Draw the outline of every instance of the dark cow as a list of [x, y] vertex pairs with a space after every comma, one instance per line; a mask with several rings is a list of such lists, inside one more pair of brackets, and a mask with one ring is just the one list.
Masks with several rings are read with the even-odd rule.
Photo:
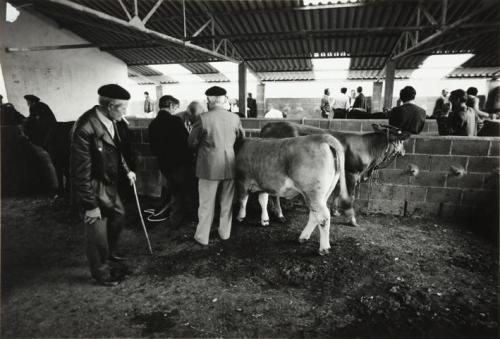
[[240, 204], [240, 209], [237, 218], [240, 222], [246, 217], [246, 206], [249, 192], [266, 192], [259, 196], [263, 214], [261, 221], [263, 225], [268, 225], [267, 204], [267, 193], [287, 198], [302, 195], [309, 209], [309, 220], [299, 238], [301, 242], [308, 240], [314, 229], [319, 225], [320, 235], [320, 244], [319, 251], [320, 255], [328, 254], [330, 246], [329, 238], [330, 222], [330, 212], [326, 202], [336, 186], [340, 181], [340, 195], [346, 202], [348, 198], [345, 179], [344, 166], [345, 161], [343, 147], [337, 139], [329, 135], [323, 134], [292, 138], [278, 139], [245, 139], [237, 148], [236, 158], [237, 178], [237, 186]]
[[[263, 138], [283, 138], [316, 134], [323, 134], [327, 133], [335, 137], [342, 143], [345, 153], [345, 165], [347, 189], [353, 203], [354, 199], [355, 188], [361, 180], [365, 181], [371, 176], [374, 170], [388, 166], [396, 157], [404, 155], [404, 148], [403, 141], [409, 138], [410, 134], [393, 127], [373, 124], [374, 132], [362, 134], [325, 130], [319, 128], [292, 123], [284, 121], [278, 122], [271, 122], [267, 124], [261, 129], [260, 136]], [[350, 224], [354, 226], [358, 226], [355, 216], [354, 210], [352, 208], [345, 212], [348, 215]], [[284, 220], [280, 205], [278, 196], [276, 206], [279, 219]]]

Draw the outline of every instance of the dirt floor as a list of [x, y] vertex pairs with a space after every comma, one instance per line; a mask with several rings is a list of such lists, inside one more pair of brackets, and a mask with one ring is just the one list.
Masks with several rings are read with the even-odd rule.
[[[2, 200], [2, 291], [1, 334], [3, 338], [18, 337], [312, 337], [415, 338], [493, 338], [497, 336], [498, 322], [497, 286], [498, 250], [495, 241], [474, 234], [466, 228], [441, 221], [370, 215], [358, 217], [362, 227], [354, 228], [341, 225], [329, 257], [317, 256], [318, 242], [317, 230], [307, 244], [299, 244], [297, 240], [306, 219], [305, 210], [288, 211], [289, 225], [273, 223], [268, 228], [256, 227], [256, 219], [234, 226], [231, 239], [225, 243], [217, 239], [215, 230], [208, 250], [194, 249], [189, 241], [194, 232], [194, 223], [173, 231], [160, 224], [151, 225], [150, 230], [155, 256], [149, 257], [137, 217], [132, 212], [120, 246], [130, 259], [131, 275], [118, 286], [111, 288], [97, 286], [90, 279], [83, 250], [83, 227], [67, 204], [44, 198], [11, 198]], [[151, 207], [151, 201], [145, 201], [145, 208]]]

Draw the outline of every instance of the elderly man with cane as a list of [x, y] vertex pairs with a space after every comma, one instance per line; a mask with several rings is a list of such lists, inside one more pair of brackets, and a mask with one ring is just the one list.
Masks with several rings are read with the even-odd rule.
[[227, 102], [226, 90], [217, 86], [208, 89], [205, 93], [208, 103], [208, 112], [201, 114], [199, 120], [195, 123], [188, 139], [189, 145], [197, 150], [196, 175], [199, 179], [198, 185], [199, 193], [198, 225], [194, 238], [197, 243], [203, 246], [208, 245], [210, 229], [213, 221], [217, 190], [220, 186], [220, 193], [219, 200], [220, 204], [219, 235], [224, 241], [230, 237], [232, 222], [232, 205], [235, 187], [234, 181], [235, 171], [235, 159], [234, 146], [237, 140], [244, 137], [240, 119], [237, 115], [229, 112], [224, 108]]
[[133, 186], [137, 177], [127, 166], [121, 151], [121, 140], [116, 127], [116, 122], [121, 120], [126, 113], [130, 95], [128, 91], [116, 84], [103, 85], [98, 89], [99, 103], [81, 116], [74, 125], [71, 140], [71, 154], [70, 158], [72, 182], [77, 202], [82, 211], [85, 225], [86, 251], [92, 277], [100, 284], [106, 286], [116, 286], [121, 279], [116, 270], [110, 270], [109, 262], [116, 262], [125, 260], [117, 256], [115, 252], [118, 240], [125, 218], [124, 207], [119, 195], [117, 184], [120, 175], [125, 174]]

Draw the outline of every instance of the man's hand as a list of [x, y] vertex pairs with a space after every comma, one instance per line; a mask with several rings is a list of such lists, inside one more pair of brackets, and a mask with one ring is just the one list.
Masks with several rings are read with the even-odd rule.
[[127, 177], [129, 180], [131, 187], [133, 184], [136, 180], [136, 175], [133, 171], [129, 171], [131, 172], [128, 172]]
[[96, 208], [92, 210], [87, 210], [85, 211], [84, 220], [85, 223], [92, 224], [98, 220], [99, 219], [101, 219], [101, 213], [99, 207]]

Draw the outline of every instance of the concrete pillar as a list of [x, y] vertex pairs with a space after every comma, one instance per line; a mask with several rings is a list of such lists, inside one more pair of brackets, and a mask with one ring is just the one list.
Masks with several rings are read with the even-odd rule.
[[371, 103], [371, 109], [372, 113], [379, 112], [381, 112], [383, 107], [382, 104], [382, 94], [383, 82], [381, 81], [375, 81], [373, 84], [373, 91]]
[[6, 0], [0, 0], [0, 83], [0, 94], [4, 95], [3, 101], [6, 102], [8, 101], [8, 97], [6, 87], [4, 80], [3, 70], [2, 67], [6, 67], [6, 54], [5, 50], [6, 46], [5, 38], [6, 20]]
[[239, 100], [238, 104], [240, 115], [240, 116], [244, 116], [247, 117], [246, 97], [247, 93], [247, 83], [246, 78], [247, 68], [245, 64], [243, 63], [239, 63], [238, 68], [238, 78], [239, 96]]
[[395, 67], [395, 62], [393, 61], [388, 61], [386, 65], [385, 79], [384, 98], [384, 105], [383, 107], [388, 109], [392, 108], [393, 94], [394, 89]]
[[265, 106], [265, 83], [260, 82], [262, 83], [257, 84], [257, 92], [256, 96], [257, 110], [257, 116], [264, 116], [266, 107]]
[[155, 106], [155, 110], [159, 110], [159, 100], [163, 95], [163, 86], [161, 85], [157, 85], [155, 89], [156, 89], [156, 97]]

